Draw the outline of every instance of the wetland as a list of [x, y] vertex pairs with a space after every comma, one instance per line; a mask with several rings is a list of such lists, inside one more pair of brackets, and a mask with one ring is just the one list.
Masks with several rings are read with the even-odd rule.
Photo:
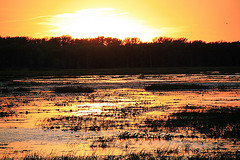
[[234, 159], [240, 158], [240, 73], [223, 74], [217, 71], [209, 71], [190, 74], [177, 73], [173, 74], [112, 74], [69, 76], [36, 76], [7, 79], [1, 78], [0, 85], [0, 158], [30, 159], [147, 159], [209, 159], [213, 158]]

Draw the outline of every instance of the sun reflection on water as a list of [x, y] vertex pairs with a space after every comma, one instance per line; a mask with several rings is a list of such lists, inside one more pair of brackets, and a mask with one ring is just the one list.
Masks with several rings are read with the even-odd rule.
[[[34, 152], [43, 152], [47, 154], [51, 151], [56, 152], [56, 154], [69, 153], [73, 153], [77, 155], [90, 155], [94, 153], [101, 155], [115, 154], [118, 155], [145, 150], [151, 151], [155, 148], [160, 148], [163, 150], [171, 150], [179, 154], [185, 154], [187, 149], [189, 154], [194, 154], [196, 150], [202, 151], [205, 150], [214, 151], [214, 148], [226, 149], [231, 151], [239, 149], [239, 142], [221, 138], [215, 140], [190, 127], [186, 128], [180, 127], [176, 129], [164, 127], [164, 123], [175, 113], [190, 111], [201, 113], [205, 112], [210, 109], [215, 109], [219, 107], [231, 107], [240, 106], [239, 81], [239, 75], [213, 75], [195, 74], [191, 75], [181, 74], [172, 74], [170, 75], [145, 75], [139, 79], [139, 75], [123, 75], [81, 76], [74, 78], [55, 78], [53, 77], [45, 78], [17, 80], [10, 82], [12, 91], [17, 87], [26, 87], [31, 90], [28, 92], [11, 92], [1, 95], [0, 99], [1, 103], [0, 132], [0, 158], [6, 152], [11, 155], [18, 154], [28, 154]], [[216, 86], [221, 85], [229, 85], [230, 89], [189, 90], [157, 91], [146, 91], [144, 88], [149, 85], [162, 83], [193, 83]], [[59, 86], [77, 86], [79, 85], [92, 87], [97, 90], [92, 93], [54, 93], [52, 89]], [[228, 126], [227, 131], [231, 128], [233, 126]]]

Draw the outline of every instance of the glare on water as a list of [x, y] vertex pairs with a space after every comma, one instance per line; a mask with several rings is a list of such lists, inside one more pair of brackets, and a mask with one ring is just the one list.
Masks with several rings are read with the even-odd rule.
[[[193, 154], [198, 151], [211, 150], [218, 147], [220, 150], [239, 150], [239, 142], [232, 144], [230, 139], [219, 138], [218, 140], [210, 138], [194, 129], [187, 129], [179, 128], [176, 130], [170, 130], [162, 125], [173, 113], [177, 113], [183, 111], [188, 107], [195, 107], [196, 111], [203, 112], [214, 107], [233, 107], [240, 106], [239, 85], [240, 75], [198, 74], [186, 75], [188, 74], [166, 74], [164, 75], [145, 75], [140, 77], [139, 75], [97, 75], [81, 76], [72, 78], [66, 77], [61, 78], [49, 77], [34, 79], [15, 80], [14, 82], [7, 82], [1, 83], [1, 88], [8, 88], [12, 92], [1, 93], [0, 101], [1, 103], [0, 110], [1, 114], [0, 121], [0, 157], [5, 156], [15, 156], [20, 157], [32, 153], [40, 152], [47, 155], [53, 153], [57, 155], [67, 154], [71, 153], [75, 155], [90, 155], [94, 154], [101, 155], [119, 155], [142, 150], [151, 151], [158, 148], [167, 150], [171, 149], [173, 155], [184, 155], [188, 149], [188, 154]], [[146, 91], [144, 87], [154, 84], [196, 84], [212, 86], [212, 89], [204, 90], [192, 90]], [[89, 93], [56, 93], [52, 90], [57, 87], [66, 86], [79, 86], [95, 88], [95, 92]], [[15, 88], [22, 88], [25, 87], [30, 91], [14, 91]], [[220, 89], [215, 86], [228, 86], [228, 89]]]

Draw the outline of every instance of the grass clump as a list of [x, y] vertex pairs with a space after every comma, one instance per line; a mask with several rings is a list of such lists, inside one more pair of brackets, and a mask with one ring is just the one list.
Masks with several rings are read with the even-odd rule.
[[145, 90], [150, 91], [165, 91], [180, 90], [195, 90], [210, 89], [210, 87], [209, 86], [194, 84], [155, 84], [145, 87]]
[[174, 113], [168, 121], [167, 121], [165, 126], [170, 128], [175, 127], [192, 127], [196, 129], [200, 132], [211, 138], [231, 138], [235, 139], [240, 140], [240, 108], [236, 107], [221, 107], [219, 108], [214, 108], [203, 112], [193, 111], [195, 110], [187, 111], [188, 110], [178, 113]]
[[194, 155], [190, 157], [188, 157], [188, 160], [235, 160], [240, 159], [240, 153], [239, 151], [233, 152], [226, 151], [228, 152], [218, 153], [213, 153], [209, 154], [209, 153], [206, 154], [202, 154]]
[[91, 93], [95, 91], [94, 89], [89, 87], [73, 86], [67, 86], [65, 87], [60, 87], [54, 88], [54, 89], [53, 91], [57, 93]]
[[1, 112], [0, 110], [0, 117], [7, 117], [12, 116], [16, 113], [15, 112], [11, 110], [9, 111], [5, 111]]
[[[25, 160], [155, 160], [159, 159], [166, 160], [197, 160], [223, 160], [227, 159], [231, 160], [240, 158], [240, 152], [238, 151], [234, 152], [230, 152], [214, 153], [206, 152], [208, 153], [201, 153], [196, 155], [188, 156], [181, 156], [183, 155], [175, 156], [177, 155], [171, 156], [171, 153], [178, 154], [178, 153], [177, 149], [173, 151], [169, 150], [164, 151], [160, 149], [161, 150], [158, 149], [152, 152], [147, 152], [141, 151], [136, 153], [132, 152], [125, 155], [115, 155], [97, 156], [93, 155], [89, 156], [85, 156], [65, 155], [59, 156], [47, 155], [45, 156], [37, 154], [36, 153], [27, 155], [22, 159]], [[3, 157], [2, 159], [15, 159], [13, 158]]]

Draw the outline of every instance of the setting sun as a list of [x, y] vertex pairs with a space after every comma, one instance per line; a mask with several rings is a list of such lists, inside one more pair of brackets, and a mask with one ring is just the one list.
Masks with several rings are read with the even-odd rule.
[[116, 159], [120, 160], [133, 159], [209, 159], [239, 159], [240, 155], [240, 21], [240, 0], [40, 0], [0, 0], [0, 159], [47, 159], [105, 160]]
[[78, 11], [71, 13], [61, 14], [48, 18], [46, 22], [40, 23], [44, 25], [49, 25], [53, 27], [50, 31], [52, 35], [58, 36], [65, 35], [69, 35], [75, 38], [92, 38], [100, 36], [110, 37], [114, 37], [118, 38], [123, 39], [127, 37], [137, 37], [144, 41], [151, 41], [156, 35], [160, 36], [163, 35], [161, 30], [153, 28], [147, 25], [143, 21], [132, 18], [127, 12], [120, 12], [115, 9], [111, 8], [101, 8], [97, 9], [87, 9]]
[[144, 41], [151, 41], [155, 37], [166, 37], [179, 38], [184, 37], [191, 41], [196, 40], [202, 40], [207, 42], [220, 41], [238, 41], [240, 36], [240, 24], [239, 20], [240, 10], [240, 0], [221, 1], [217, 0], [203, 0], [199, 1], [187, 0], [173, 0], [169, 1], [161, 0], [116, 0], [112, 1], [106, 0], [63, 0], [59, 1], [55, 0], [44, 0], [40, 1], [24, 0], [14, 0], [8, 1], [0, 0], [0, 36], [27, 36], [35, 38], [39, 38], [56, 36], [69, 35], [75, 38], [88, 38], [100, 36], [109, 37], [114, 37], [122, 39], [129, 37], [137, 37]]

